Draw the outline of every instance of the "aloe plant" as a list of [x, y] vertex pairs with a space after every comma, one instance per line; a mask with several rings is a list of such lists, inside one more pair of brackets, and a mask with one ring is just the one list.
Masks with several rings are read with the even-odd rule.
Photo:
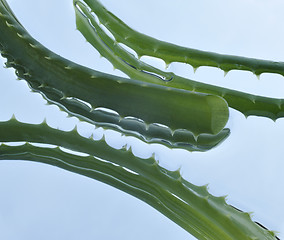
[[[204, 222], [200, 224], [197, 224], [198, 220], [190, 220], [191, 216], [190, 218], [184, 211], [180, 211], [177, 209], [187, 209], [189, 210], [187, 206], [182, 207], [184, 204], [185, 199], [178, 194], [180, 193], [173, 193], [170, 197], [169, 193], [163, 192], [167, 187], [171, 186], [169, 184], [164, 186], [164, 190], [163, 191], [161, 187], [163, 184], [159, 182], [162, 178], [155, 174], [152, 176], [146, 174], [147, 177], [144, 180], [142, 177], [141, 181], [137, 180], [132, 181], [129, 177], [131, 172], [127, 172], [127, 170], [122, 168], [124, 165], [121, 162], [117, 163], [113, 162], [116, 164], [122, 165], [121, 167], [115, 167], [116, 165], [111, 166], [109, 174], [106, 169], [107, 168], [102, 168], [102, 170], [98, 170], [99, 172], [102, 171], [109, 176], [115, 177], [121, 180], [120, 177], [125, 176], [124, 181], [129, 184], [125, 187], [132, 185], [137, 187], [134, 188], [142, 190], [145, 186], [144, 193], [149, 191], [151, 197], [155, 196], [159, 199], [167, 202], [165, 206], [171, 206], [171, 210], [175, 209], [174, 213], [170, 212], [167, 213], [168, 209], [162, 210], [161, 206], [157, 205], [157, 209], [173, 220], [200, 239], [225, 239], [234, 236], [234, 239], [244, 239], [247, 234], [247, 230], [243, 227], [250, 225], [257, 229], [256, 232], [260, 231], [258, 236], [254, 236], [256, 240], [257, 238], [262, 239], [270, 239], [274, 234], [257, 225], [252, 223], [247, 214], [243, 214], [243, 215], [247, 217], [241, 217], [240, 221], [238, 221], [232, 225], [228, 222], [221, 218], [220, 219], [220, 223], [215, 224], [215, 227], [222, 222], [221, 227], [222, 230], [218, 233], [217, 228], [213, 231], [214, 227], [213, 226], [207, 230], [203, 229], [199, 227], [204, 227], [205, 229], [209, 226], [215, 221], [211, 220], [213, 219], [204, 221], [204, 219], [202, 216]], [[1, 151], [3, 158], [8, 159], [23, 159], [39, 161], [46, 162], [50, 164], [54, 164], [63, 168], [76, 172], [83, 166], [81, 165], [73, 169], [69, 167], [79, 161], [75, 157], [73, 163], [66, 161], [66, 159], [72, 160], [72, 156], [64, 153], [58, 149], [46, 151], [45, 149], [36, 148], [31, 145], [27, 144], [21, 147], [7, 147], [3, 144]], [[39, 138], [35, 135], [37, 126], [31, 126], [31, 136], [26, 129], [27, 126], [24, 124], [13, 123], [14, 119], [13, 121], [8, 122], [6, 126], [4, 123], [1, 133], [2, 132], [3, 141], [22, 141], [52, 143], [59, 146], [62, 144], [67, 143], [65, 140], [59, 141], [60, 139], [53, 138], [47, 134], [40, 134]], [[32, 79], [29, 83], [34, 90], [42, 92], [46, 95], [44, 96], [52, 100], [60, 103], [59, 106], [64, 107], [68, 109], [68, 106], [64, 105], [64, 100], [71, 102], [76, 99], [67, 94], [67, 95], [62, 94], [62, 90], [57, 88], [56, 84], [53, 86], [54, 90], [44, 92], [43, 89], [46, 88], [43, 82], [39, 84], [35, 83]], [[27, 78], [27, 82], [33, 75], [25, 71], [25, 68], [21, 68], [17, 62], [8, 57], [13, 57], [24, 48], [19, 48], [19, 51], [15, 51], [14, 53], [8, 52], [4, 52], [4, 56], [8, 58], [8, 66], [12, 66], [18, 68], [18, 73], [19, 77], [23, 78]], [[147, 202], [154, 207], [156, 201], [150, 200], [151, 198], [146, 197], [143, 199], [144, 195], [140, 192], [135, 193], [130, 188], [127, 190], [123, 189], [121, 183], [115, 184], [113, 182], [113, 185], [125, 191], [128, 191], [135, 196]], [[102, 154], [110, 154], [111, 156], [108, 161], [115, 161], [115, 159], [119, 157], [121, 151], [116, 150], [116, 151], [105, 145], [108, 150], [106, 151], [103, 147]], [[139, 160], [137, 158], [134, 162], [134, 166], [137, 169], [129, 169], [128, 165], [124, 167], [135, 173], [142, 174], [144, 168], [138, 167]], [[43, 48], [39, 45], [37, 45], [32, 42], [28, 42], [30, 48], [27, 53], [31, 53], [32, 49], [36, 49], [32, 57], [34, 57], [38, 51], [37, 48], [39, 49]], [[78, 140], [74, 142], [75, 144], [68, 144], [64, 147], [70, 147], [74, 150], [78, 150], [89, 153], [88, 150], [76, 149], [76, 142], [78, 143], [81, 142], [77, 139]], [[204, 193], [205, 200], [209, 195], [205, 188], [200, 188], [201, 193], [197, 194], [201, 197]], [[238, 210], [236, 210], [231, 207], [227, 205], [229, 211], [233, 211], [235, 215], [236, 214], [242, 215], [242, 213]], [[89, 119], [86, 115], [87, 111], [83, 112], [79, 112], [76, 116], [83, 116], [83, 119]], [[225, 217], [224, 209], [219, 209], [219, 213], [218, 210], [216, 214]], [[196, 216], [201, 214], [202, 210], [195, 207]], [[73, 101], [74, 105], [70, 104], [69, 106], [76, 108], [79, 104], [75, 101]], [[158, 166], [154, 159], [150, 160], [149, 159], [149, 163]], [[147, 189], [148, 185], [157, 186], [153, 190]], [[70, 66], [68, 65], [64, 69], [68, 72], [74, 65]], [[94, 176], [94, 178], [97, 178], [110, 184], [106, 179]], [[13, 23], [9, 22], [5, 24], [9, 29]], [[38, 131], [44, 130], [43, 125], [39, 125]], [[178, 179], [180, 179], [180, 175], [176, 175], [173, 171], [174, 176]], [[162, 174], [168, 170], [160, 168]], [[212, 211], [210, 216], [209, 212], [212, 210], [208, 210], [207, 215], [212, 218]], [[65, 139], [68, 140], [72, 139], [71, 135], [70, 137], [66, 136]], [[59, 131], [57, 137], [61, 134], [68, 134]], [[195, 192], [197, 188], [194, 185], [189, 185], [192, 186]], [[65, 167], [59, 163], [67, 163], [66, 167]], [[203, 201], [201, 199], [196, 202], [199, 204]], [[248, 219], [250, 223], [247, 224], [245, 219]], [[25, 34], [17, 33], [21, 36], [25, 36]], [[77, 146], [85, 146], [85, 144], [80, 144]], [[56, 159], [59, 161], [51, 161], [51, 159]], [[87, 109], [88, 106], [79, 109]], [[23, 154], [28, 151], [31, 154]], [[135, 174], [132, 172], [132, 177], [135, 177]], [[161, 189], [157, 192], [155, 192], [155, 189]], [[45, 72], [47, 77], [50, 73]], [[153, 181], [156, 177], [158, 182]], [[168, 196], [168, 198], [164, 199], [163, 196]], [[99, 73], [99, 76], [106, 76], [104, 75]], [[189, 204], [192, 200], [189, 197]], [[238, 217], [233, 217], [233, 219], [238, 219]], [[216, 204], [213, 200], [213, 205], [217, 205]], [[60, 60], [58, 56], [57, 58], [58, 62]], [[40, 76], [39, 78], [35, 80], [41, 80]], [[24, 133], [21, 136], [21, 130]], [[116, 79], [120, 80], [123, 78], [118, 78]], [[128, 154], [132, 156], [130, 151]], [[89, 161], [87, 157], [85, 161]], [[12, 43], [13, 38], [10, 38]], [[21, 59], [17, 57], [16, 60]], [[46, 58], [46, 60], [52, 60], [47, 58]], [[71, 114], [75, 112], [70, 111]], [[16, 126], [20, 129], [18, 131]], [[10, 126], [12, 129], [8, 130]], [[52, 131], [54, 130], [48, 130], [48, 132]], [[97, 143], [101, 145], [100, 141]], [[204, 225], [205, 221], [208, 223]], [[234, 231], [241, 231], [238, 233]], [[59, 97], [55, 94], [58, 93]], [[97, 168], [100, 163], [98, 162]], [[50, 58], [50, 55], [46, 56]], [[47, 66], [43, 66], [43, 69]], [[65, 87], [61, 88], [65, 90]], [[84, 174], [83, 173], [79, 171], [79, 173]], [[170, 171], [168, 175], [171, 175]], [[189, 224], [190, 221], [193, 223]], [[9, 35], [7, 33], [5, 36]], [[215, 218], [217, 216], [214, 214]], [[51, 69], [56, 67], [52, 67]], [[84, 103], [83, 101], [80, 103]], [[90, 166], [86, 165], [90, 168]], [[252, 230], [253, 232], [256, 230]], [[90, 154], [92, 155], [95, 153]], [[3, 27], [4, 30], [4, 24]], [[3, 34], [2, 37], [3, 40]], [[69, 90], [72, 91], [72, 89]], [[15, 133], [12, 132], [15, 131]], [[214, 199], [214, 197], [211, 198]]]

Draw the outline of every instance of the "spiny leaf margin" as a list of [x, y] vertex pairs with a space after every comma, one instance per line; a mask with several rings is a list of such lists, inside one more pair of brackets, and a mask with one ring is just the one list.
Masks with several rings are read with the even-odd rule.
[[[248, 213], [244, 213], [232, 207], [226, 203], [224, 197], [214, 197], [208, 191], [206, 186], [199, 187], [194, 185], [183, 179], [179, 171], [170, 171], [161, 167], [153, 157], [147, 159], [143, 159], [135, 156], [132, 152], [131, 148], [118, 150], [110, 147], [103, 138], [97, 141], [83, 137], [78, 133], [76, 129], [66, 132], [49, 127], [45, 121], [40, 124], [29, 124], [18, 122], [15, 118], [5, 122], [0, 122], [0, 142], [17, 142], [28, 141], [22, 146], [11, 146], [1, 145], [0, 150], [0, 159], [23, 159], [43, 162], [61, 167], [64, 163], [68, 165], [77, 166], [75, 171], [87, 169], [83, 174], [84, 176], [88, 172], [92, 172], [105, 163], [113, 172], [108, 176], [114, 176], [123, 182], [122, 186], [128, 185], [135, 186], [139, 193], [134, 195], [142, 200], [145, 200], [144, 192], [156, 199], [148, 203], [157, 209], [157, 199], [162, 202], [170, 212], [165, 211], [164, 206], [161, 205], [160, 211], [199, 239], [210, 239], [215, 240], [234, 239], [238, 240], [253, 239], [276, 239], [270, 232], [252, 221]], [[85, 157], [64, 153], [57, 147], [56, 150], [33, 146], [29, 143], [39, 143], [50, 144], [90, 155]], [[38, 150], [41, 154], [35, 154]], [[101, 168], [102, 173], [105, 170]], [[121, 180], [119, 176], [123, 176]]]

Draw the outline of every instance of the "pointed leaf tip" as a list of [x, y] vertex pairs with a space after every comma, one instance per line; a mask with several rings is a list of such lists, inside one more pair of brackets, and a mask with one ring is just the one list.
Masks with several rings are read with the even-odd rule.
[[10, 120], [14, 121], [12, 120], [18, 121], [16, 118], [15, 114], [13, 113], [10, 119]]
[[46, 117], [45, 117], [42, 122], [41, 124], [44, 125], [48, 125], [47, 122], [47, 121]]

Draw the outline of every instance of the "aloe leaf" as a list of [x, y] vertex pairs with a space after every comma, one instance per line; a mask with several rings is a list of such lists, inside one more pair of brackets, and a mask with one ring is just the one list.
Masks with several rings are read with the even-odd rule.
[[189, 48], [179, 46], [159, 40], [138, 32], [134, 30], [109, 11], [97, 0], [83, 0], [92, 10], [98, 17], [100, 21], [113, 35], [117, 41], [126, 45], [135, 51], [138, 56], [150, 56], [162, 59], [167, 64], [174, 62], [189, 63], [192, 67], [197, 68], [201, 66], [207, 66], [219, 68], [227, 72], [231, 70], [244, 70], [249, 71], [257, 75], [264, 73], [276, 73], [284, 76], [284, 62], [279, 62], [229, 55], [221, 54]]
[[[1, 31], [0, 42], [1, 55], [7, 58], [6, 66], [15, 68], [18, 77], [27, 80], [31, 88], [45, 96], [50, 102], [58, 104], [70, 113], [96, 124], [115, 128], [123, 131], [129, 135], [137, 135], [148, 142], [159, 142], [172, 147], [187, 146], [189, 150], [199, 150], [198, 144], [194, 138], [202, 134], [206, 134], [202, 137], [205, 144], [199, 149], [202, 151], [211, 147], [228, 135], [228, 130], [223, 131], [220, 135], [212, 137], [207, 135], [216, 135], [223, 129], [228, 119], [229, 113], [226, 101], [218, 96], [196, 93], [135, 80], [131, 80], [106, 74], [78, 65], [51, 52], [31, 37], [23, 27], [19, 24], [2, 3], [0, 7], [0, 27]], [[183, 138], [188, 138], [184, 143]], [[107, 108], [112, 112], [106, 111]]]
[[[137, 51], [137, 49], [131, 47], [140, 45], [141, 49], [151, 45], [151, 49], [161, 42], [152, 38], [136, 32], [124, 24], [123, 22], [108, 11], [98, 1], [85, 1], [91, 10], [87, 9], [85, 5], [81, 1], [73, 0], [75, 6], [77, 19], [84, 17], [88, 19], [77, 24], [77, 27], [89, 42], [105, 57], [117, 68], [123, 71], [130, 77], [134, 76], [138, 79], [144, 81], [181, 89], [218, 95], [224, 98], [230, 107], [239, 111], [247, 117], [251, 115], [266, 117], [275, 120], [284, 116], [284, 100], [277, 98], [270, 98], [251, 94], [211, 85], [202, 83], [175, 75], [174, 73], [161, 71], [146, 64], [136, 58], [117, 44], [122, 43]], [[112, 40], [108, 35], [103, 32], [90, 11], [93, 11], [98, 17], [101, 23], [110, 30], [117, 41]], [[167, 53], [169, 57], [175, 55], [170, 50], [162, 53]], [[171, 49], [172, 44], [162, 43], [173, 51], [177, 48]], [[146, 55], [158, 57], [161, 55], [155, 55], [156, 51], [154, 48], [153, 55], [147, 53]], [[130, 34], [133, 38], [126, 37]], [[180, 48], [181, 52], [185, 48]], [[277, 66], [280, 64], [273, 64]], [[124, 37], [118, 37], [121, 35]], [[274, 72], [272, 70], [268, 72]]]
[[[252, 239], [276, 239], [275, 234], [252, 221], [249, 214], [240, 211], [227, 204], [224, 197], [215, 197], [208, 193], [206, 186], [199, 187], [192, 184], [182, 178], [179, 171], [170, 171], [164, 168], [160, 167], [154, 158], [142, 159], [134, 156], [130, 149], [124, 149], [119, 150], [109, 147], [103, 139], [98, 141], [80, 136], [76, 130], [66, 132], [50, 128], [45, 122], [36, 125], [21, 123], [14, 119], [4, 122], [0, 122], [0, 141], [5, 142], [18, 142], [25, 141], [29, 142], [21, 146], [8, 146], [5, 144], [0, 145], [0, 159], [13, 160], [22, 159], [26, 160], [46, 163], [102, 181], [130, 194], [146, 202], [171, 219], [193, 235], [199, 239], [210, 239], [214, 240], [229, 239], [239, 240]], [[64, 152], [58, 147], [63, 147], [81, 153], [86, 153], [90, 155], [86, 157], [72, 154]], [[36, 143], [51, 144], [57, 146], [53, 149], [32, 146], [31, 143]]]
[[150, 82], [159, 84], [161, 81], [159, 80], [167, 81], [171, 81], [173, 77], [172, 78], [172, 73], [167, 73], [156, 68], [137, 59], [136, 57], [125, 50], [114, 40], [107, 35], [102, 29], [97, 22], [87, 6], [81, 2], [74, 0], [73, 1], [75, 11], [76, 21], [76, 26], [77, 28], [91, 45], [92, 45], [98, 50], [101, 55], [110, 61], [114, 68], [122, 71], [127, 74], [130, 78], [142, 80], [146, 82]]

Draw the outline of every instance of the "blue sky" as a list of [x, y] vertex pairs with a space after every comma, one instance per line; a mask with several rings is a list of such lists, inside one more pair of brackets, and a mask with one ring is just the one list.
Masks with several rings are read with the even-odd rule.
[[[52, 167], [34, 163], [1, 161], [0, 166], [0, 239], [10, 240], [57, 239], [155, 239], [195, 239], [182, 229], [142, 202], [117, 190], [96, 181]], [[282, 204], [284, 196], [283, 152], [284, 120], [280, 119], [275, 122], [265, 118], [251, 117], [247, 119], [235, 110], [231, 110], [228, 126], [231, 130], [231, 136], [220, 146], [207, 153], [190, 153], [183, 150], [172, 150], [156, 145], [148, 146], [132, 138], [121, 138], [119, 134], [108, 131], [104, 133], [109, 144], [116, 147], [129, 143], [133, 148], [135, 154], [146, 157], [155, 152], [162, 166], [174, 170], [181, 167], [183, 176], [191, 182], [198, 185], [209, 184], [210, 193], [217, 196], [226, 195], [229, 203], [245, 211], [253, 212], [253, 219], [261, 223], [270, 229], [282, 232], [278, 235], [284, 238], [284, 209]], [[159, 0], [130, 1], [131, 0], [109, 1], [103, 0], [103, 4], [135, 29], [160, 39], [190, 47], [217, 52], [281, 61], [284, 55], [283, 41], [284, 31], [281, 25], [284, 20], [282, 12], [284, 5], [283, 1], [265, 0], [212, 1], [208, 0], [200, 1], [176, 0], [174, 6], [172, 1]], [[33, 37], [55, 52], [78, 63], [106, 72], [124, 76], [118, 70], [114, 71], [111, 65], [92, 48], [75, 29], [75, 18], [71, 0], [27, 1], [7, 0], [16, 15]], [[18, 119], [24, 122], [40, 123], [45, 117], [51, 126], [66, 130], [71, 129], [76, 123], [82, 135], [88, 136], [94, 129], [88, 124], [80, 123], [74, 118], [66, 119], [66, 114], [59, 111], [56, 106], [45, 106], [46, 101], [38, 94], [31, 93], [24, 81], [17, 81], [13, 71], [0, 68], [0, 121], [8, 120], [14, 113]], [[224, 78], [224, 73], [220, 70], [201, 66], [194, 74], [192, 67], [184, 64], [172, 63], [168, 69], [189, 78], [266, 96], [284, 97], [284, 77], [271, 74], [262, 74], [259, 80], [252, 73], [232, 71]], [[164, 62], [142, 58], [164, 69]], [[97, 138], [102, 137], [103, 131], [99, 129], [94, 132]]]

